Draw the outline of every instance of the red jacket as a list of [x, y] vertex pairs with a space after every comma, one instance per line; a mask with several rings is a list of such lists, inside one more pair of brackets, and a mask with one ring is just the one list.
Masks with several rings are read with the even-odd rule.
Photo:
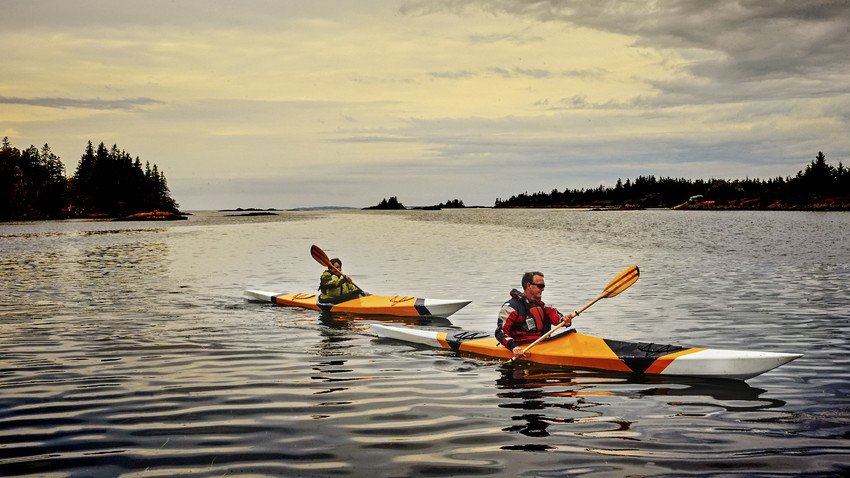
[[495, 335], [501, 344], [510, 349], [522, 343], [532, 342], [543, 335], [551, 329], [552, 325], [557, 325], [563, 320], [563, 316], [555, 308], [546, 306], [543, 302], [532, 302], [515, 290], [511, 291], [512, 298], [503, 305], [499, 313], [498, 326]]

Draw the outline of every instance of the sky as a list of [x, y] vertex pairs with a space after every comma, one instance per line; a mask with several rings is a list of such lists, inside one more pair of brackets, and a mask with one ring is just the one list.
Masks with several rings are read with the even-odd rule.
[[641, 176], [710, 179], [793, 177], [822, 151], [831, 165], [850, 162], [850, 1], [773, 0], [583, 1], [559, 0], [321, 0], [309, 1], [245, 0], [0, 0], [0, 133], [18, 148], [48, 144], [72, 176], [88, 141], [113, 146], [158, 166], [181, 210], [339, 206], [366, 207], [395, 195], [406, 206], [427, 206], [459, 198], [468, 206], [488, 206], [517, 194], [607, 186]]

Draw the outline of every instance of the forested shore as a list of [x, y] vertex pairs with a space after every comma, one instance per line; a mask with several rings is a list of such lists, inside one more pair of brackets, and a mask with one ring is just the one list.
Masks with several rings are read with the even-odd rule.
[[143, 166], [138, 155], [134, 160], [130, 154], [114, 145], [109, 149], [101, 142], [96, 149], [89, 140], [73, 176], [66, 178], [64, 164], [46, 143], [41, 149], [32, 146], [23, 150], [13, 147], [5, 137], [0, 150], [0, 220], [90, 218], [163, 219], [182, 218], [167, 186], [166, 178], [156, 165], [148, 162]]
[[[184, 218], [169, 191], [165, 177], [156, 164], [144, 163], [114, 145], [109, 149], [101, 142], [96, 149], [89, 140], [72, 177], [66, 177], [64, 165], [46, 143], [41, 149], [32, 146], [23, 150], [13, 147], [5, 137], [0, 150], [0, 220], [88, 218], [161, 219]], [[725, 179], [693, 180], [647, 176], [617, 181], [616, 186], [533, 193], [524, 193], [495, 201], [495, 208], [528, 207], [559, 207], [621, 209], [661, 208], [692, 209], [822, 210], [850, 210], [850, 172], [840, 161], [837, 167], [828, 163], [821, 151], [811, 163], [793, 177], [784, 178], [731, 180]], [[368, 209], [405, 209], [396, 196]], [[464, 208], [463, 202], [458, 199], [424, 209]]]
[[732, 180], [721, 179], [695, 180], [642, 176], [634, 180], [618, 181], [614, 187], [601, 187], [590, 189], [566, 189], [562, 192], [555, 190], [550, 192], [524, 193], [513, 196], [506, 200], [497, 199], [494, 207], [571, 207], [629, 209], [652, 208], [698, 209], [812, 210], [850, 210], [850, 171], [840, 163], [835, 167], [827, 163], [825, 156], [821, 151], [812, 162], [794, 177], [785, 178], [779, 177], [766, 180], [754, 179]]

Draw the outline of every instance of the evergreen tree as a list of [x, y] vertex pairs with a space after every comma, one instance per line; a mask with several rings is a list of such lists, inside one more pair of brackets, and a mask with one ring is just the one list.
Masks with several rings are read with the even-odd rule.
[[118, 216], [157, 210], [172, 212], [177, 212], [177, 205], [170, 195], [165, 178], [156, 165], [146, 161], [144, 171], [139, 157], [133, 160], [132, 155], [115, 145], [108, 149], [102, 142], [95, 151], [90, 141], [77, 169], [77, 174], [73, 180], [76, 209], [91, 213]]
[[46, 143], [40, 150], [33, 145], [22, 151], [12, 147], [8, 138], [4, 138], [0, 152], [0, 219], [25, 218], [42, 218], [59, 217], [63, 209], [66, 184], [64, 173], [64, 166], [59, 158], [50, 149]]
[[0, 151], [0, 219], [6, 220], [17, 217], [16, 194], [16, 189], [20, 179], [20, 171], [18, 165], [20, 161], [20, 152], [17, 148], [13, 148], [9, 142], [8, 137], [4, 137]]

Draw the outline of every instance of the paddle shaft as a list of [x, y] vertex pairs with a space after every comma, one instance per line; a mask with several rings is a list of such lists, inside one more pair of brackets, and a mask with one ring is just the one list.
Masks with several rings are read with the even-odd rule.
[[[527, 346], [522, 352], [524, 354], [535, 345], [539, 342], [550, 336], [554, 332], [561, 327], [567, 323], [563, 321], [548, 332]], [[605, 292], [598, 297], [579, 310], [574, 313], [574, 318], [595, 303], [601, 299], [606, 297]]]
[[350, 278], [342, 273], [330, 260], [325, 252], [321, 248], [316, 245], [311, 245], [311, 254], [314, 259], [321, 264], [328, 268], [334, 272], [338, 275], [345, 278], [349, 283], [356, 286]]

